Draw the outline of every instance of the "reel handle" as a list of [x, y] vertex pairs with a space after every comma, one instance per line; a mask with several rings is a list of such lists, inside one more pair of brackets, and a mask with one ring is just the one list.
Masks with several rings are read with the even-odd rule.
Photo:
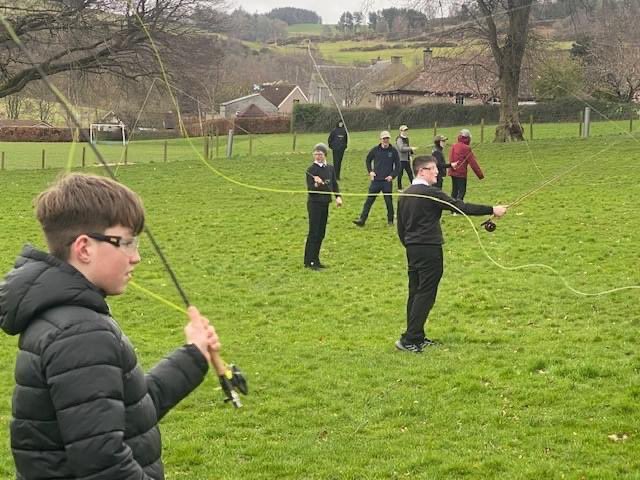
[[481, 225], [486, 231], [490, 233], [495, 231], [497, 227], [496, 223], [493, 220], [493, 216], [481, 223]]
[[211, 363], [218, 377], [220, 384], [225, 395], [224, 402], [231, 402], [235, 408], [240, 408], [242, 405], [238, 391], [243, 394], [248, 394], [248, 387], [246, 379], [244, 375], [238, 367], [232, 364], [227, 365], [218, 352], [210, 349], [209, 352], [211, 359]]

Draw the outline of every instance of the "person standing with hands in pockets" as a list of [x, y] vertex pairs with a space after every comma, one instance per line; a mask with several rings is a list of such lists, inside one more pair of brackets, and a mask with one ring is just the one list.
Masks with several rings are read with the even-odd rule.
[[313, 162], [306, 172], [306, 180], [308, 195], [307, 206], [309, 226], [304, 255], [304, 266], [316, 271], [327, 267], [320, 262], [319, 256], [323, 240], [325, 236], [328, 217], [328, 208], [331, 201], [331, 191], [335, 196], [335, 203], [338, 208], [342, 206], [342, 199], [333, 166], [326, 163], [326, 157], [328, 150], [325, 144], [319, 143], [313, 148]]

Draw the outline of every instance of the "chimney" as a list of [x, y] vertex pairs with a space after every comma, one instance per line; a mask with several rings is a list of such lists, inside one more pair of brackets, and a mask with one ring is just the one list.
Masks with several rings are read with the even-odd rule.
[[402, 59], [402, 56], [391, 56], [391, 63], [394, 64], [400, 64]]
[[431, 48], [425, 48], [423, 51], [423, 64], [424, 70], [427, 70], [430, 64], [433, 57], [433, 52]]

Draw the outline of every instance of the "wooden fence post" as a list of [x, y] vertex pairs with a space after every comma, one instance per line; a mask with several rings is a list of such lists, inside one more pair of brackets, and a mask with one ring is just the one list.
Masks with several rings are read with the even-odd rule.
[[5, 153], [3, 150], [1, 153], [0, 165], [0, 169], [3, 170], [5, 169]]
[[82, 155], [81, 164], [84, 169], [86, 165], [86, 147], [83, 146], [82, 151]]
[[164, 141], [163, 150], [163, 160], [166, 164], [168, 157], [168, 144], [167, 140]]
[[483, 118], [481, 119], [480, 130], [480, 143], [483, 143], [484, 139], [484, 135], [485, 119]]
[[204, 136], [203, 138], [204, 146], [203, 151], [203, 155], [205, 159], [208, 159], [209, 155], [209, 138], [208, 136]]
[[42, 169], [45, 169], [45, 163], [46, 153], [45, 149], [42, 149], [42, 159], [41, 163], [42, 165]]
[[632, 133], [633, 131], [633, 111], [630, 112], [629, 125], [629, 132]]
[[437, 134], [437, 121], [434, 121], [433, 132], [434, 139]]
[[583, 111], [580, 111], [579, 120], [579, 137], [582, 137], [582, 128], [584, 119], [583, 114], [584, 116]]
[[529, 118], [530, 128], [530, 140], [533, 140], [533, 115], [531, 114]]
[[297, 135], [295, 131], [293, 134], [293, 152], [297, 151], [296, 150], [296, 145]]
[[216, 154], [216, 159], [219, 155], [219, 129], [217, 125], [216, 126], [216, 150], [215, 148]]
[[129, 144], [125, 145], [124, 154], [124, 164], [127, 165], [128, 163], [128, 145]]
[[248, 137], [249, 135], [249, 156], [252, 156], [252, 154], [253, 146], [252, 148], [253, 142], [252, 136], [249, 132]]

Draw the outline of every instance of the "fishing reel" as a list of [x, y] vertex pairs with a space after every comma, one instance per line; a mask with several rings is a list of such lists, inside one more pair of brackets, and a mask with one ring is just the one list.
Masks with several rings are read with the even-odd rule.
[[248, 395], [248, 386], [246, 378], [241, 370], [235, 364], [229, 364], [223, 375], [219, 375], [219, 381], [225, 396], [224, 402], [231, 402], [235, 408], [240, 408], [242, 405], [238, 391], [244, 395]]
[[496, 223], [490, 218], [480, 224], [486, 231], [490, 233], [495, 231], [497, 227]]

